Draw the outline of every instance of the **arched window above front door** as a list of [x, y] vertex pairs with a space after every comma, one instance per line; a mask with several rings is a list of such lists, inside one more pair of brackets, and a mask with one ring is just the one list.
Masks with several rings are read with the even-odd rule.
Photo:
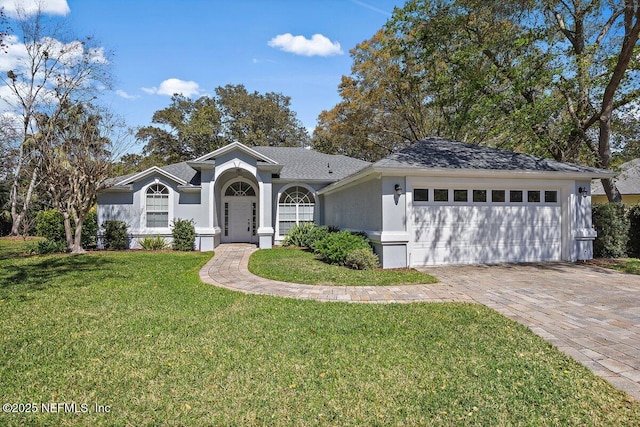
[[238, 181], [228, 186], [225, 192], [225, 196], [253, 197], [256, 195], [254, 188], [248, 183], [242, 181]]

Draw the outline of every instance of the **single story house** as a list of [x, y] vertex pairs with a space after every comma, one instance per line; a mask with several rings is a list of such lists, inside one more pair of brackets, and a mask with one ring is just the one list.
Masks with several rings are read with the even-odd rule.
[[208, 251], [225, 242], [250, 242], [267, 249], [282, 241], [294, 224], [312, 222], [367, 232], [384, 268], [446, 264], [518, 262], [591, 259], [595, 233], [592, 227], [590, 189], [591, 179], [614, 176], [612, 172], [433, 137], [418, 142], [375, 163], [370, 163], [340, 155], [330, 155], [303, 148], [279, 147], [248, 147], [239, 143], [232, 143], [194, 160], [161, 167], [153, 167], [139, 173], [112, 179], [98, 195], [98, 221], [123, 220], [128, 224], [133, 248], [140, 237], [157, 235], [170, 237], [170, 225], [175, 218], [193, 219], [197, 233], [196, 246], [200, 251]]
[[[616, 178], [616, 184], [622, 196], [622, 202], [628, 205], [632, 205], [640, 203], [640, 157], [620, 165], [620, 171]], [[601, 182], [595, 179], [592, 183], [592, 203], [607, 203], [608, 199]]]

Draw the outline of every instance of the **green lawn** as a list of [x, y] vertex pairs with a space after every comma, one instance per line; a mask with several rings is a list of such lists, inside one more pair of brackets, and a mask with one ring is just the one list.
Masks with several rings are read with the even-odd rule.
[[624, 273], [640, 275], [640, 259], [636, 258], [599, 258], [589, 261], [592, 263], [599, 266], [616, 270]]
[[[78, 412], [86, 408], [90, 413], [58, 413], [14, 414], [0, 413], [0, 426], [44, 425], [69, 426], [235, 425], [304, 426], [350, 425], [367, 426], [413, 425], [640, 426], [640, 406], [524, 328], [483, 306], [464, 304], [418, 304], [366, 305], [305, 301], [239, 294], [200, 283], [197, 272], [212, 254], [159, 252], [108, 252], [74, 256], [15, 257], [6, 252], [20, 252], [3, 243], [0, 247], [0, 391], [1, 403], [51, 404], [76, 402]], [[110, 413], [94, 413], [94, 404], [109, 406]]]
[[256, 275], [275, 280], [298, 283], [309, 284], [367, 286], [407, 284], [425, 284], [438, 282], [434, 277], [413, 269], [382, 270], [382, 269], [359, 271], [343, 267], [328, 264], [317, 259], [312, 252], [296, 248], [275, 248], [271, 250], [260, 250], [253, 253], [249, 261], [249, 270]]
[[616, 260], [616, 262], [610, 264], [608, 267], [625, 273], [632, 274], [640, 275], [640, 259], [634, 258], [630, 258], [628, 259], [624, 259]]

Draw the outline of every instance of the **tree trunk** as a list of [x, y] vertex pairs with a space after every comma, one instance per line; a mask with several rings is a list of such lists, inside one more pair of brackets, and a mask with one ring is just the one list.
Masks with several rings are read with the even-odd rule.
[[74, 236], [73, 244], [71, 248], [71, 253], [76, 254], [81, 254], [86, 252], [82, 247], [81, 241], [82, 233], [82, 227], [84, 219], [83, 217], [79, 217], [76, 221], [76, 226]]
[[12, 226], [10, 234], [12, 236], [18, 236], [20, 233], [20, 228], [30, 204], [30, 202], [34, 192], [38, 176], [39, 169], [39, 165], [36, 165], [32, 173], [28, 189], [23, 202], [22, 211], [18, 213], [17, 210], [17, 198], [19, 181], [19, 177], [16, 177], [12, 185], [11, 194], [11, 206]]
[[68, 251], [73, 251], [73, 246], [74, 240], [71, 225], [70, 217], [68, 212], [63, 212], [62, 211], [64, 220], [63, 220], [65, 232], [65, 238], [67, 246]]

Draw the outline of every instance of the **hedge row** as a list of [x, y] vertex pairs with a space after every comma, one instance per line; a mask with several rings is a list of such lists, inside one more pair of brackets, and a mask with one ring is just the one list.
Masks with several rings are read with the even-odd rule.
[[630, 208], [620, 203], [608, 203], [593, 205], [592, 212], [593, 225], [598, 234], [594, 242], [594, 256], [606, 258], [620, 258], [628, 256], [635, 257], [640, 257], [640, 205], [636, 205]]

